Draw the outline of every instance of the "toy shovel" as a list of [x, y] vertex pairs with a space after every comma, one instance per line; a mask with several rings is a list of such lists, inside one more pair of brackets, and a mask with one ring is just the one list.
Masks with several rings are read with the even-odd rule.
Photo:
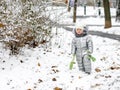
[[88, 55], [88, 59], [89, 59], [94, 62], [96, 61], [96, 58], [91, 55]]
[[73, 55], [73, 57], [69, 65], [69, 69], [72, 70], [73, 68], [74, 63], [75, 65], [75, 60], [74, 62], [75, 58], [75, 55]]

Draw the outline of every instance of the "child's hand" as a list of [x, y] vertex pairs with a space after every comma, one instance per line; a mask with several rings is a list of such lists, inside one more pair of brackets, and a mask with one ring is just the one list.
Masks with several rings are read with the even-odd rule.
[[84, 53], [83, 51], [83, 55], [90, 55], [92, 53], [88, 50], [87, 49]]
[[88, 50], [87, 49], [87, 54], [90, 55], [92, 53]]

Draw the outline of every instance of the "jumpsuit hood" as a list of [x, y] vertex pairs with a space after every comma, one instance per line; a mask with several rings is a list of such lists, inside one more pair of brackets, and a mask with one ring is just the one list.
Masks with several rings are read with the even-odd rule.
[[83, 33], [82, 34], [78, 34], [76, 33], [76, 29], [77, 28], [73, 29], [73, 33], [75, 36], [76, 37], [83, 37], [87, 35], [88, 34], [86, 30], [83, 29]]
[[[87, 35], [88, 35], [88, 29], [87, 25], [84, 25], [76, 24], [75, 28], [73, 29], [73, 33], [75, 36], [76, 37], [83, 37]], [[77, 34], [76, 31], [77, 28], [79, 28], [83, 30], [83, 33], [81, 34]]]

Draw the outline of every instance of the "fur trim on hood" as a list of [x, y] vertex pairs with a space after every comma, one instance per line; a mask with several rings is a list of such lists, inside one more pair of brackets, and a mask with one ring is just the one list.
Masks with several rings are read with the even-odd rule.
[[83, 30], [84, 28], [84, 26], [77, 24], [75, 27], [77, 30], [78, 28]]
[[[83, 37], [87, 35], [88, 33], [88, 28], [87, 27], [83, 27], [83, 34], [80, 35], [76, 33], [76, 28], [72, 29], [74, 30], [72, 31], [76, 38], [77, 37]], [[80, 29], [82, 29], [81, 27]]]

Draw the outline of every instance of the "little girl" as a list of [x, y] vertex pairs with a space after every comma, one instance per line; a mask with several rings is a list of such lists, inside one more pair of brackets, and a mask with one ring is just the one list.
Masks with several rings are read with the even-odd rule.
[[76, 57], [76, 59], [78, 66], [79, 70], [86, 72], [88, 74], [92, 73], [91, 72], [91, 62], [88, 58], [88, 54], [89, 56], [93, 51], [93, 45], [91, 37], [89, 36], [86, 30], [84, 30], [84, 27], [79, 25], [78, 26], [77, 24], [76, 29], [74, 29], [74, 32], [73, 30], [75, 36], [72, 41], [72, 51], [71, 49], [72, 55], [73, 53]]

